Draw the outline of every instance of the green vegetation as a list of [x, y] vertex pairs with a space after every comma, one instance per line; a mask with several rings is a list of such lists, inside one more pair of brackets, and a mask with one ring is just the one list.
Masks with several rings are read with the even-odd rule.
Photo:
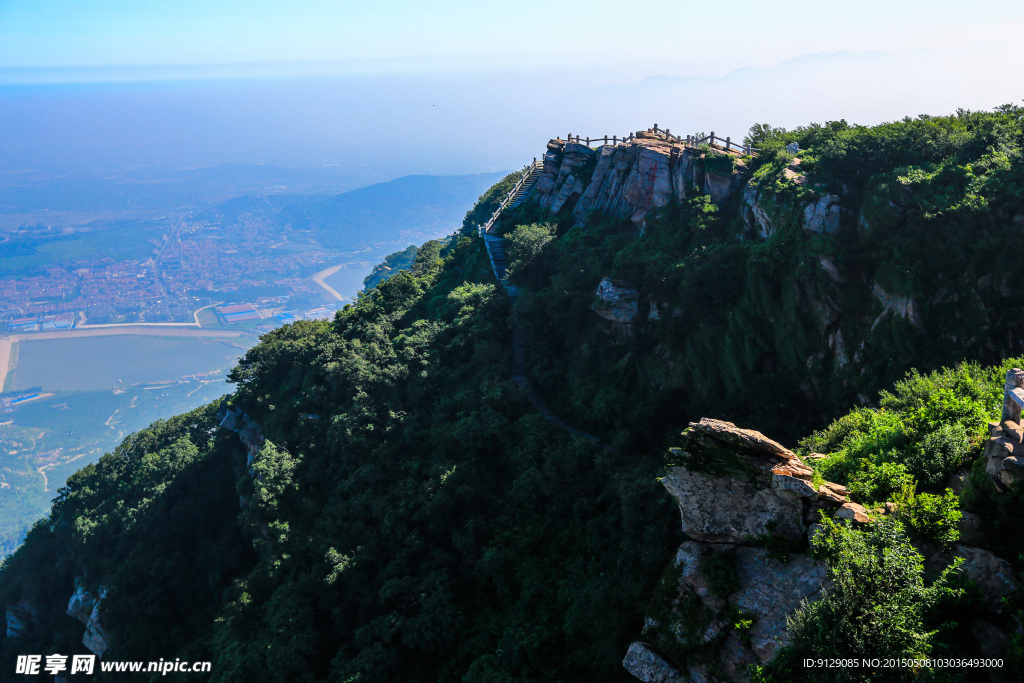
[[806, 451], [825, 452], [829, 457], [813, 462], [813, 466], [826, 479], [849, 485], [855, 498], [866, 503], [882, 503], [910, 487], [910, 493], [901, 494], [912, 501], [915, 486], [925, 491], [941, 492], [950, 476], [973, 455], [977, 455], [987, 434], [986, 421], [998, 418], [1002, 407], [1004, 377], [1009, 368], [1022, 365], [1022, 358], [1010, 359], [995, 367], [983, 368], [979, 364], [966, 363], [950, 369], [937, 370], [925, 376], [913, 370], [890, 391], [882, 391], [876, 408], [857, 409], [804, 439], [800, 446]]
[[[247, 469], [236, 436], [221, 430], [209, 441], [216, 407], [181, 418], [195, 426], [156, 425], [67, 484], [49, 523], [38, 527], [0, 575], [0, 595], [11, 600], [26, 573], [52, 561], [57, 548], [73, 547], [75, 554], [32, 598], [42, 604], [66, 603], [73, 575], [85, 573], [91, 586], [108, 586], [112, 630], [132, 626], [111, 652], [212, 659], [217, 680], [361, 678], [365, 680], [514, 679], [620, 678], [621, 653], [641, 627], [643, 607], [676, 539], [670, 505], [657, 491], [657, 459], [607, 452], [549, 428], [508, 381], [507, 299], [488, 279], [488, 265], [477, 241], [466, 240], [421, 251], [413, 268], [387, 279], [342, 312], [334, 322], [299, 322], [271, 332], [241, 360], [231, 377], [239, 386], [231, 403], [260, 419], [268, 440]], [[188, 529], [165, 535], [178, 505], [190, 505], [189, 517], [233, 509], [239, 524], [184, 521], [209, 534], [208, 551], [179, 556], [175, 545]], [[176, 615], [202, 601], [169, 642], [156, 636], [165, 608], [159, 582], [181, 573], [173, 593], [187, 596]], [[73, 621], [67, 629], [35, 631], [29, 647], [61, 652], [75, 649]], [[244, 553], [232, 534], [252, 539]], [[246, 503], [239, 512], [235, 480]], [[204, 468], [222, 473], [206, 481]]]
[[[679, 538], [677, 517], [655, 478], [665, 449], [689, 422], [707, 414], [761, 430], [784, 442], [812, 432], [801, 449], [825, 453], [815, 476], [849, 484], [864, 503], [896, 502], [896, 509], [865, 532], [830, 523], [820, 545], [838, 587], [797, 616], [795, 653], [951, 653], [976, 612], [964, 594], [946, 591], [946, 576], [930, 583], [912, 542], [953, 543], [959, 501], [945, 490], [948, 478], [981, 451], [985, 420], [997, 413], [1005, 366], [984, 369], [1019, 350], [1016, 262], [1003, 248], [1015, 243], [1023, 187], [1021, 109], [912, 120], [870, 128], [831, 124], [788, 132], [758, 128], [766, 152], [749, 162], [777, 224], [770, 240], [755, 239], [738, 198], [718, 207], [703, 193], [648, 215], [642, 238], [632, 222], [594, 215], [577, 225], [568, 207], [554, 217], [529, 204], [503, 214], [497, 230], [509, 236], [510, 278], [522, 292], [514, 309], [494, 282], [480, 239], [471, 239], [518, 177], [512, 174], [484, 194], [453, 239], [419, 247], [410, 267], [381, 281], [329, 321], [301, 321], [266, 334], [230, 374], [238, 389], [229, 400], [146, 429], [68, 481], [48, 518], [0, 571], [0, 596], [10, 605], [23, 594], [39, 607], [39, 622], [19, 643], [3, 642], [3, 666], [15, 652], [74, 652], [82, 627], [63, 615], [76, 576], [110, 591], [102, 610], [113, 634], [110, 659], [209, 658], [217, 681], [625, 680], [620, 657], [642, 628], [644, 607]], [[986, 509], [991, 547], [1018, 563], [1023, 493], [997, 495], [976, 463], [961, 502], [966, 510]], [[557, 430], [540, 418], [510, 380], [512, 326], [528, 340], [527, 371], [545, 399], [567, 422], [615, 444], [611, 453]], [[638, 290], [638, 317], [626, 325], [594, 315], [595, 289], [606, 276]], [[802, 203], [827, 190], [841, 197], [843, 230], [830, 236], [801, 229]], [[266, 438], [249, 463], [236, 435], [215, 428], [228, 407], [259, 422]], [[807, 185], [793, 183], [782, 144], [798, 140]], [[706, 567], [720, 592], [732, 585], [727, 556]], [[710, 617], [695, 598], [679, 609], [695, 630]], [[709, 662], [713, 656], [692, 638], [676, 654]], [[654, 599], [665, 600], [678, 576], [664, 573]], [[776, 557], [792, 551], [766, 538]], [[873, 292], [876, 285], [903, 307]]]
[[383, 261], [375, 266], [369, 275], [364, 278], [363, 283], [364, 290], [368, 290], [374, 287], [382, 280], [410, 267], [415, 259], [417, 251], [417, 247], [410, 244], [407, 248], [401, 251], [392, 253], [385, 257]]
[[12, 553], [36, 520], [45, 515], [51, 499], [67, 478], [85, 463], [113, 450], [125, 436], [150, 424], [160, 416], [185, 412], [225, 394], [229, 387], [221, 382], [190, 382], [157, 390], [129, 387], [122, 393], [107, 391], [61, 392], [51, 397], [23, 404], [0, 419], [0, 481], [12, 488], [0, 487], [0, 557]]
[[926, 630], [925, 617], [927, 610], [947, 595], [952, 567], [948, 568], [930, 585], [926, 586], [923, 577], [923, 559], [907, 538], [899, 522], [889, 518], [875, 523], [868, 532], [855, 531], [849, 525], [826, 519], [822, 521], [825, 531], [815, 537], [815, 551], [826, 560], [832, 584], [820, 599], [802, 606], [790, 619], [789, 630], [792, 640], [789, 652], [778, 660], [776, 668], [790, 667], [793, 678], [823, 681], [906, 680], [909, 672], [903, 666], [864, 672], [860, 666], [803, 671], [799, 661], [803, 657], [849, 659], [922, 658], [931, 654], [935, 632]]

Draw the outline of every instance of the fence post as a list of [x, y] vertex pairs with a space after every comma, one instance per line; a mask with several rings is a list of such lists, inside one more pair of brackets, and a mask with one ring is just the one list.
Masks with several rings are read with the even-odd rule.
[[604, 141], [603, 145], [604, 144], [607, 145], [608, 141], [608, 137], [606, 134], [603, 139]]
[[589, 148], [590, 144], [590, 139], [588, 136], [586, 139], [586, 144]]
[[726, 150], [729, 151], [731, 147], [731, 136], [727, 136], [726, 141]]
[[713, 146], [715, 143], [715, 135], [713, 131], [710, 134], [709, 140], [709, 144]]
[[653, 127], [653, 132], [656, 133], [658, 132], [658, 125], [656, 122]]

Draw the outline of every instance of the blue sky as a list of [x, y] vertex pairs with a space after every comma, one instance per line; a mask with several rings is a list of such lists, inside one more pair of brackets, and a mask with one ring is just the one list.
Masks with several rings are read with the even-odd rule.
[[725, 0], [716, 3], [651, 0], [632, 2], [597, 0], [521, 0], [515, 3], [445, 0], [409, 2], [400, 0], [283, 2], [275, 0], [0, 0], [0, 68], [290, 64], [298, 71], [323, 69], [322, 61], [341, 71], [389, 71], [553, 65], [612, 69], [630, 79], [658, 73], [716, 76], [743, 66], [770, 66], [795, 56], [822, 52], [879, 50], [901, 52], [1004, 40], [1024, 29], [1024, 4], [1016, 0], [985, 0], [981, 2], [870, 0], [848, 3], [795, 1]]

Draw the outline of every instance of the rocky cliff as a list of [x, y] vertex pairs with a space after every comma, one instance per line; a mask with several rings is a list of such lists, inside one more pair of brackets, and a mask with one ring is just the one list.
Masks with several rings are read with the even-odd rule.
[[[642, 639], [630, 645], [622, 664], [636, 679], [650, 683], [685, 681], [749, 681], [752, 666], [768, 664], [790, 642], [787, 628], [796, 608], [818, 599], [830, 589], [831, 581], [826, 565], [811, 552], [815, 535], [824, 532], [819, 522], [824, 516], [863, 527], [893, 510], [891, 504], [872, 512], [849, 500], [850, 491], [840, 485], [819, 479], [815, 485], [812, 469], [790, 450], [757, 432], [714, 419], [701, 419], [683, 433], [680, 446], [670, 450], [661, 483], [680, 509], [683, 533], [690, 539], [682, 543], [663, 575], [648, 608]], [[975, 586], [993, 620], [998, 620], [1022, 584], [1009, 562], [982, 548], [958, 544], [945, 551], [920, 544], [931, 577], [959, 561], [955, 571], [965, 581]], [[998, 652], [1008, 635], [985, 619], [971, 622], [981, 650]]]
[[575, 219], [582, 223], [590, 212], [630, 219], [642, 229], [647, 214], [676, 200], [683, 200], [705, 190], [714, 202], [723, 203], [743, 186], [749, 176], [746, 159], [739, 152], [713, 148], [692, 148], [670, 140], [657, 133], [640, 131], [633, 142], [615, 145], [605, 144], [594, 149], [578, 143], [550, 140], [543, 158], [544, 167], [535, 189], [534, 201], [554, 215], [568, 205]]
[[[991, 364], [1013, 355], [1024, 342], [1024, 333], [1004, 315], [1024, 294], [1008, 260], [982, 245], [1009, 240], [1024, 216], [1012, 197], [1020, 166], [1003, 176], [986, 175], [984, 204], [969, 199], [970, 190], [935, 171], [925, 171], [930, 158], [942, 159], [948, 175], [988, 157], [982, 149], [951, 161], [952, 152], [923, 151], [907, 142], [858, 142], [857, 154], [870, 159], [852, 161], [852, 147], [810, 148], [791, 153], [776, 147], [753, 156], [714, 145], [688, 146], [654, 131], [639, 131], [631, 142], [592, 147], [559, 139], [547, 142], [540, 178], [521, 209], [510, 213], [500, 229], [508, 234], [518, 222], [549, 220], [567, 240], [561, 254], [561, 238], [552, 243], [548, 265], [563, 271], [558, 286], [520, 271], [513, 279], [536, 298], [551, 301], [585, 279], [592, 310], [618, 330], [653, 340], [660, 352], [636, 372], [653, 374], [662, 388], [724, 400], [727, 411], [744, 401], [744, 385], [759, 377], [792, 402], [799, 395], [832, 415], [852, 403], [866, 404], [879, 388], [897, 380], [907, 367], [930, 368], [953, 364], [966, 356]], [[548, 324], [554, 314], [525, 298], [533, 336], [574, 346], [579, 339]], [[621, 225], [628, 224], [637, 243], [624, 248]], [[754, 415], [755, 424], [776, 428], [768, 416]]]

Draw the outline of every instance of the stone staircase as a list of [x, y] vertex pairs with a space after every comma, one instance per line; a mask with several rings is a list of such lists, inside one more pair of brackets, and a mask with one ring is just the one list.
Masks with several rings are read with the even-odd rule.
[[496, 278], [506, 290], [514, 302], [518, 296], [518, 292], [514, 286], [508, 284], [506, 277], [507, 269], [507, 261], [503, 245], [504, 239], [494, 234], [494, 226], [497, 219], [506, 208], [514, 208], [518, 206], [528, 197], [535, 186], [543, 166], [543, 162], [535, 161], [525, 167], [521, 177], [489, 219], [485, 225], [480, 227], [480, 233], [485, 241], [485, 246]]
[[[505, 289], [513, 304], [517, 301], [519, 292], [516, 286], [509, 284], [506, 278], [507, 270], [507, 262], [504, 246], [504, 239], [494, 234], [493, 230], [495, 222], [505, 208], [519, 206], [530, 194], [539, 178], [544, 163], [535, 161], [524, 169], [523, 175], [485, 225], [480, 227], [480, 234], [484, 241], [485, 247], [496, 278]], [[513, 355], [512, 380], [542, 418], [553, 426], [583, 439], [611, 453], [615, 450], [599, 438], [569, 425], [549, 408], [536, 388], [526, 375], [526, 355], [527, 345], [525, 337], [518, 328], [513, 328]]]

